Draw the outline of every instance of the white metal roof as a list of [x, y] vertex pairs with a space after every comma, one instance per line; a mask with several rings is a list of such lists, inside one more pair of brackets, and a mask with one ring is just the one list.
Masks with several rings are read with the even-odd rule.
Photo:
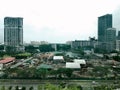
[[66, 62], [66, 68], [71, 68], [76, 69], [81, 68], [81, 67], [79, 63], [70, 62]]
[[55, 56], [54, 55], [53, 60], [64, 60], [63, 56]]
[[74, 59], [74, 63], [85, 64], [86, 64], [86, 61], [83, 59]]

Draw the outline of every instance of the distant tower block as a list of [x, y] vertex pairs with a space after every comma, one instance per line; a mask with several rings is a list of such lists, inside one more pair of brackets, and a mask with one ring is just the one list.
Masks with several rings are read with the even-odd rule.
[[108, 28], [112, 28], [112, 14], [106, 14], [106, 15], [98, 17], [98, 41], [103, 42], [107, 41], [106, 40], [106, 31]]
[[22, 47], [23, 45], [23, 18], [19, 17], [5, 17], [4, 20], [4, 43], [6, 47], [11, 47], [12, 49], [10, 50], [15, 51], [16, 51], [21, 49], [22, 51], [21, 45]]

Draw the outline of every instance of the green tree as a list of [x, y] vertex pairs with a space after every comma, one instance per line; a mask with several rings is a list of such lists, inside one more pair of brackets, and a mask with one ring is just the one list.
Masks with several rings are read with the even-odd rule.
[[68, 90], [81, 90], [75, 86], [71, 86], [73, 87], [68, 88]]
[[65, 88], [68, 90], [82, 90], [82, 87], [75, 84], [68, 84], [68, 86], [67, 84]]
[[39, 85], [38, 88], [38, 90], [82, 90], [82, 88], [80, 88], [76, 85], [66, 86], [66, 84], [63, 88], [61, 85], [60, 83], [60, 85], [56, 85], [48, 83], [46, 84], [43, 86], [44, 85]]
[[98, 76], [101, 77], [106, 77], [107, 76], [107, 72], [108, 74], [109, 72], [108, 68], [110, 67], [106, 67], [96, 66], [95, 68], [94, 66], [93, 72], [96, 77]]
[[64, 44], [60, 45], [58, 43], [57, 48], [57, 50], [60, 51], [68, 51], [72, 48], [70, 47], [72, 46]]
[[12, 86], [9, 86], [8, 90], [12, 90]]
[[120, 56], [113, 56], [113, 59], [117, 61], [120, 61]]
[[0, 50], [4, 50], [4, 45], [0, 45]]
[[26, 90], [26, 87], [22, 87], [22, 90]]
[[35, 53], [37, 52], [38, 47], [34, 47], [33, 45], [28, 45], [30, 46], [25, 46], [25, 50], [26, 52]]
[[95, 86], [94, 89], [95, 90], [113, 90], [115, 89], [111, 86], [103, 85], [99, 86]]
[[66, 68], [65, 73], [68, 78], [70, 78], [72, 76], [73, 70], [72, 69]]
[[34, 90], [34, 88], [32, 86], [28, 89], [30, 90]]
[[39, 50], [42, 52], [47, 52], [54, 51], [54, 47], [53, 49], [51, 45], [48, 45], [44, 44], [46, 45], [41, 45], [39, 46]]
[[58, 88], [57, 85], [53, 85], [48, 83], [48, 84], [45, 85], [45, 90], [60, 90], [59, 86]]
[[38, 85], [38, 90], [44, 90], [44, 86], [42, 85]]
[[9, 53], [14, 53], [12, 54], [16, 53], [16, 47], [10, 46], [6, 46], [6, 52]]
[[1, 90], [5, 90], [5, 86], [2, 86], [0, 89]]
[[56, 78], [57, 78], [57, 74], [58, 74], [57, 70], [53, 70], [49, 71], [50, 76], [51, 75], [54, 75], [55, 77]]
[[27, 73], [29, 73], [29, 77], [32, 78], [37, 78], [37, 72], [36, 68], [32, 67], [30, 68], [28, 68]]
[[19, 90], [19, 87], [17, 86], [16, 85], [15, 90]]
[[59, 75], [59, 78], [62, 78], [63, 75], [63, 77], [67, 76], [69, 79], [72, 75], [73, 70], [72, 69], [64, 68], [60, 68], [57, 70], [57, 74]]
[[48, 70], [43, 68], [39, 68], [41, 69], [38, 69], [36, 74], [38, 75], [36, 76], [43, 78], [41, 79], [45, 79], [46, 78], [48, 74]]
[[23, 53], [20, 53], [15, 55], [15, 58], [18, 59], [25, 59], [31, 56], [31, 53], [25, 53], [27, 52]]

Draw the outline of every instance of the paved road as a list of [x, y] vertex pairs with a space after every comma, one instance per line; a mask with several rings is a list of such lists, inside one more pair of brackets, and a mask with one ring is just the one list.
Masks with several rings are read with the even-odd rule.
[[10, 68], [15, 68], [19, 66], [28, 61], [32, 59], [32, 57], [29, 58], [25, 60], [23, 60], [23, 61], [11, 66]]

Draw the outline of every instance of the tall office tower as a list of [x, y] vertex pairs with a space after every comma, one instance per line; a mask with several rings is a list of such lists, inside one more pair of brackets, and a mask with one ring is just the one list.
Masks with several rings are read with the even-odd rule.
[[18, 50], [23, 44], [23, 18], [17, 17], [5, 17], [4, 20], [4, 43], [6, 47], [12, 47], [15, 49], [12, 51]]
[[106, 32], [107, 28], [112, 28], [112, 14], [106, 14], [106, 15], [98, 17], [98, 41], [101, 42], [105, 42], [106, 40]]
[[115, 42], [116, 38], [116, 28], [108, 28], [106, 31], [106, 42]]
[[118, 31], [117, 40], [120, 40], [120, 31]]
[[118, 31], [118, 36], [120, 36], [120, 31]]
[[117, 46], [115, 46], [116, 40], [116, 28], [108, 28], [106, 31], [106, 50], [108, 51], [112, 51], [116, 49], [115, 47]]

